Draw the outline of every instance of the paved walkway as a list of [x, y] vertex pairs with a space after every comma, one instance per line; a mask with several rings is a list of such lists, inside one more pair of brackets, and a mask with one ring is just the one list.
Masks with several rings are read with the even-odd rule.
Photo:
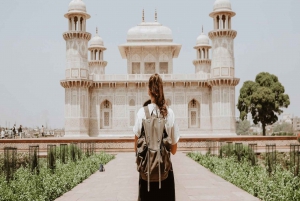
[[[69, 191], [55, 201], [137, 201], [138, 179], [138, 174], [136, 170], [135, 159], [134, 153], [118, 153], [114, 159], [105, 166], [106, 172], [97, 172], [70, 191]], [[246, 192], [217, 176], [191, 159], [186, 157], [184, 153], [178, 152], [175, 156], [172, 156], [172, 160], [174, 169], [176, 192], [176, 197], [177, 201], [184, 201], [197, 200], [206, 201], [210, 200], [229, 201], [255, 201], [259, 200]]]

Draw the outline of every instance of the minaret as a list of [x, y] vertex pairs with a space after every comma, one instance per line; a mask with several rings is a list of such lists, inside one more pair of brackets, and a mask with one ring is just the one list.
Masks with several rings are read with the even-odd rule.
[[[102, 38], [98, 35], [98, 28], [96, 28], [96, 35], [91, 39], [90, 44], [88, 49], [90, 53], [89, 68], [89, 74], [90, 80], [103, 80], [103, 76], [105, 73], [105, 68], [107, 64], [107, 63], [104, 59], [104, 52], [106, 49], [103, 42]], [[98, 91], [93, 89], [96, 89], [91, 87], [90, 92], [90, 134], [89, 132], [90, 137], [97, 137], [99, 133], [99, 128], [98, 124], [100, 119], [103, 120], [101, 115], [96, 111], [100, 111], [99, 104], [97, 104], [96, 98], [98, 95]]]
[[91, 39], [90, 44], [88, 49], [90, 53], [89, 70], [90, 79], [96, 79], [92, 76], [96, 76], [101, 74], [105, 74], [105, 68], [107, 64], [107, 62], [103, 60], [103, 54], [106, 49], [104, 46], [103, 40], [102, 39], [98, 34], [98, 28], [96, 28], [96, 35]]
[[82, 0], [72, 0], [69, 5], [68, 13], [64, 15], [68, 20], [68, 32], [63, 33], [63, 37], [66, 41], [66, 56], [67, 64], [66, 62], [65, 80], [61, 80], [61, 84], [65, 89], [65, 137], [87, 137], [89, 134], [89, 87], [91, 86], [91, 82], [89, 79], [88, 54], [88, 42], [92, 35], [86, 31], [86, 20], [90, 18], [90, 16], [86, 11], [86, 6]]
[[239, 83], [239, 79], [235, 78], [235, 74], [234, 70], [235, 66], [234, 57], [234, 39], [238, 33], [234, 30], [232, 30], [232, 19], [235, 15], [231, 8], [231, 4], [229, 0], [216, 0], [214, 4], [214, 8], [212, 13], [210, 13], [210, 17], [212, 17], [214, 21], [214, 31], [209, 32], [209, 36], [212, 41], [212, 53], [211, 76], [209, 83], [211, 87], [212, 103], [212, 130], [213, 134], [236, 134], [235, 121], [235, 86]]
[[203, 26], [202, 29], [202, 33], [198, 36], [196, 46], [193, 48], [196, 49], [196, 56], [197, 56], [196, 60], [192, 61], [195, 66], [195, 74], [197, 74], [198, 75], [200, 79], [208, 79], [210, 74], [211, 62], [211, 61], [209, 58], [209, 50], [211, 47], [209, 44], [209, 38], [203, 32]]

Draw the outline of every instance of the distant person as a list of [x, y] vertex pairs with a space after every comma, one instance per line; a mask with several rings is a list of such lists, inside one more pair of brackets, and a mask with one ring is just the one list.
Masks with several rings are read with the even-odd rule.
[[44, 128], [42, 124], [41, 131], [43, 138], [44, 136]]
[[4, 139], [5, 138], [5, 134], [4, 127], [1, 132], [1, 139]]
[[12, 134], [13, 136], [11, 137], [15, 138], [17, 130], [16, 132], [16, 125], [15, 123], [12, 129]]
[[7, 128], [5, 128], [5, 138], [7, 136], [8, 138], [8, 135], [9, 129]]
[[22, 137], [22, 125], [20, 125], [18, 129], [18, 133], [21, 140]]

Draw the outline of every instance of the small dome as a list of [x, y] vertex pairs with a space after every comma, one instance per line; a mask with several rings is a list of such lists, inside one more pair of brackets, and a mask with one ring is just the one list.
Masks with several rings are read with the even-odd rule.
[[160, 41], [167, 42], [165, 41], [171, 42], [173, 41], [171, 29], [165, 26], [162, 26], [160, 23], [156, 22], [142, 22], [142, 23], [128, 30], [127, 37], [127, 41], [145, 41], [143, 42], [150, 41]]
[[216, 0], [214, 4], [213, 10], [214, 12], [219, 11], [232, 11], [231, 6], [231, 2], [228, 0]]
[[86, 7], [85, 3], [81, 0], [72, 0], [69, 4], [69, 10], [67, 11], [72, 12], [85, 12], [86, 14]]
[[103, 47], [104, 46], [103, 39], [97, 34], [91, 39], [90, 43], [90, 47]]
[[209, 45], [209, 37], [207, 36], [203, 33], [201, 33], [197, 38], [197, 44], [195, 45]]

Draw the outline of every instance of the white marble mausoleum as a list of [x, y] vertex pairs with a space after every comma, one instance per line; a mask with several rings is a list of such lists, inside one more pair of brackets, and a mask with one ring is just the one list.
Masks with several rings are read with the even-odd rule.
[[235, 15], [231, 8], [230, 0], [216, 0], [210, 15], [214, 28], [207, 36], [203, 33], [198, 36], [194, 47], [195, 51], [195, 60], [186, 62], [193, 62], [195, 69], [195, 74], [176, 74], [173, 70], [173, 59], [180, 56], [181, 45], [173, 42], [171, 29], [157, 22], [156, 13], [154, 22], [145, 22], [144, 16], [140, 24], [128, 30], [126, 43], [119, 45], [119, 50], [122, 58], [127, 60], [127, 74], [122, 75], [118, 74], [110, 75], [104, 73], [108, 62], [104, 60], [104, 53], [106, 49], [103, 41], [96, 30], [96, 35], [92, 38], [90, 33], [86, 32], [86, 24], [90, 16], [86, 10], [86, 6], [82, 0], [72, 0], [69, 5], [69, 9], [65, 16], [68, 20], [69, 28], [63, 35], [66, 42], [66, 61], [65, 79], [60, 81], [61, 86], [65, 88], [65, 136], [69, 137], [126, 136], [133, 135], [132, 129], [137, 111], [149, 97], [147, 91], [147, 83], [151, 74], [159, 73], [164, 81], [164, 90], [167, 103], [173, 110], [182, 135], [235, 135], [235, 87], [239, 82], [239, 78], [235, 78], [234, 42], [237, 32], [232, 29], [232, 19]]

